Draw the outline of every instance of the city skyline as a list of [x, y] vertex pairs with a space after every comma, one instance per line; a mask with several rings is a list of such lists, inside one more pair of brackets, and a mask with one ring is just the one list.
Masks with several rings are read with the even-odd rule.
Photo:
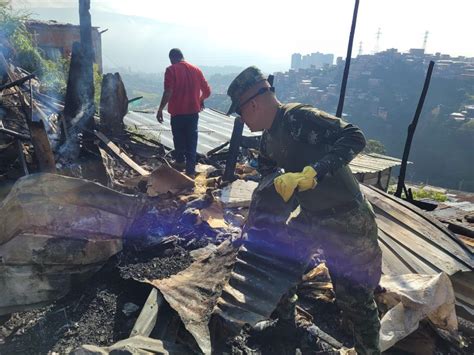
[[[254, 64], [261, 66], [264, 71], [283, 70], [290, 67], [290, 57], [292, 53], [310, 53], [314, 52], [333, 53], [336, 57], [345, 55], [354, 2], [349, 0], [335, 0], [330, 2], [293, 0], [290, 7], [288, 1], [255, 1], [243, 0], [230, 13], [220, 1], [210, 0], [199, 2], [184, 1], [177, 4], [144, 0], [129, 1], [119, 0], [91, 0], [93, 24], [110, 30], [103, 36], [105, 60], [137, 70], [160, 72], [167, 66], [166, 49], [173, 47], [181, 47], [190, 60], [201, 65], [234, 65], [243, 66]], [[355, 57], [359, 43], [363, 41], [363, 54], [371, 54], [377, 46], [377, 33], [380, 28], [378, 45], [381, 51], [393, 47], [405, 52], [412, 48], [422, 48], [426, 31], [430, 31], [426, 50], [431, 53], [439, 52], [452, 55], [474, 56], [474, 46], [465, 45], [474, 34], [470, 19], [474, 9], [474, 1], [452, 0], [449, 6], [443, 2], [398, 0], [362, 0], [360, 6], [353, 52]], [[42, 19], [48, 19], [48, 13], [57, 21], [78, 22], [77, 0], [52, 1], [46, 0], [17, 0], [12, 2], [16, 8], [34, 9]], [[100, 12], [115, 15], [119, 21], [111, 17], [99, 16]], [[64, 9], [62, 13], [49, 11], [57, 8]], [[141, 57], [154, 58], [155, 64]]]

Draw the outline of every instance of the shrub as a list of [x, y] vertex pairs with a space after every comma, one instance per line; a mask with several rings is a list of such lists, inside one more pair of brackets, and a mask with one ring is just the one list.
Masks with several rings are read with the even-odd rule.
[[13, 49], [13, 54], [12, 59], [16, 65], [31, 73], [35, 73], [41, 81], [41, 90], [52, 96], [62, 99], [65, 94], [67, 79], [68, 61], [63, 59], [56, 61], [47, 60], [42, 55], [41, 51], [35, 47], [31, 34], [26, 29], [25, 23], [29, 18], [29, 14], [16, 12], [9, 9], [5, 3], [0, 2], [0, 37], [7, 41]]

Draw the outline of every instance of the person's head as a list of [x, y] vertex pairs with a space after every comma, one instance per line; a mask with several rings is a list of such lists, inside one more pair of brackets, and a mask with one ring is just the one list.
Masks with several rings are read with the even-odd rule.
[[277, 111], [280, 104], [274, 94], [274, 90], [259, 69], [252, 65], [243, 71], [233, 80], [228, 89], [227, 93], [230, 97], [232, 101], [228, 114], [235, 112], [240, 115], [245, 124], [253, 131], [259, 131], [270, 128]]
[[180, 62], [180, 61], [184, 60], [184, 57], [180, 49], [176, 48], [174, 48], [170, 50], [169, 55], [170, 62], [173, 64]]

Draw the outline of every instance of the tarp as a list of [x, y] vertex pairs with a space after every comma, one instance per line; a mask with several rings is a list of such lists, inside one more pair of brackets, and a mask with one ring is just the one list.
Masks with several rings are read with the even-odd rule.
[[385, 288], [387, 292], [383, 293], [378, 296], [378, 302], [384, 304], [390, 308], [381, 320], [380, 341], [381, 352], [386, 350], [417, 329], [421, 320], [427, 318], [436, 326], [452, 333], [456, 332], [458, 327], [455, 309], [455, 298], [453, 288], [449, 278], [444, 272], [437, 275], [429, 275], [409, 274], [397, 276], [383, 276], [380, 285]]

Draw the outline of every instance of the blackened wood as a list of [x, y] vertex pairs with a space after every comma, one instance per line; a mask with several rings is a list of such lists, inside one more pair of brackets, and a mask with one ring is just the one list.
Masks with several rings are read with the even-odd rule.
[[84, 148], [89, 151], [93, 151], [96, 155], [100, 155], [97, 146], [93, 143], [94, 139], [93, 131], [96, 129], [95, 125], [94, 116], [96, 109], [94, 99], [94, 71], [93, 67], [94, 57], [94, 53], [92, 37], [92, 27], [90, 11], [90, 0], [79, 0], [80, 31], [81, 45], [83, 51], [85, 63], [84, 61], [83, 83], [86, 96], [86, 107], [91, 107], [88, 111], [87, 117], [85, 117], [86, 130], [83, 131], [84, 140], [83, 143]]
[[[30, 103], [22, 91], [15, 87], [14, 89], [18, 94], [30, 133], [31, 139], [34, 149], [36, 158], [41, 172], [45, 172], [56, 173], [56, 167], [55, 160], [48, 137], [45, 130], [43, 122], [41, 119], [35, 122], [32, 119], [32, 112], [35, 107], [34, 101], [30, 108]], [[3, 55], [0, 52], [0, 66], [12, 82], [16, 81], [17, 79], [10, 69]]]
[[35, 74], [31, 74], [29, 75], [24, 77], [7, 84], [0, 86], [0, 91], [2, 91], [13, 87], [22, 85], [22, 84], [31, 79], [35, 78]]
[[144, 96], [139, 96], [128, 100], [128, 104], [129, 104], [142, 99], [143, 97]]
[[30, 138], [29, 136], [12, 130], [2, 127], [0, 127], [0, 133], [3, 133], [12, 137], [24, 140], [30, 140]]
[[127, 95], [123, 82], [119, 73], [112, 74], [111, 72], [103, 76], [100, 101], [100, 122], [101, 130], [109, 134], [116, 135], [114, 136], [124, 133], [125, 126], [123, 120], [128, 111], [128, 105], [129, 101]]
[[86, 151], [95, 152], [97, 156], [100, 156], [97, 148], [93, 142], [94, 138], [93, 132], [95, 128], [94, 121], [95, 106], [94, 101], [93, 62], [93, 58], [91, 16], [89, 12], [90, 6], [90, 0], [79, 0], [80, 31], [81, 43], [77, 42], [73, 43], [67, 88], [65, 100], [64, 117], [69, 135], [59, 150], [60, 159], [62, 163], [68, 163], [77, 159], [81, 151], [81, 145], [80, 134], [84, 135], [82, 145]]
[[223, 177], [224, 181], [232, 181], [234, 178], [234, 173], [240, 148], [240, 147], [244, 125], [240, 117], [236, 117], [234, 121], [233, 131], [231, 137], [228, 157], [226, 163], [225, 169]]
[[142, 176], [147, 176], [151, 174], [136, 163], [114, 143], [111, 141], [103, 133], [96, 131], [94, 135], [98, 138], [113, 152], [126, 164], [131, 168], [137, 172]]

